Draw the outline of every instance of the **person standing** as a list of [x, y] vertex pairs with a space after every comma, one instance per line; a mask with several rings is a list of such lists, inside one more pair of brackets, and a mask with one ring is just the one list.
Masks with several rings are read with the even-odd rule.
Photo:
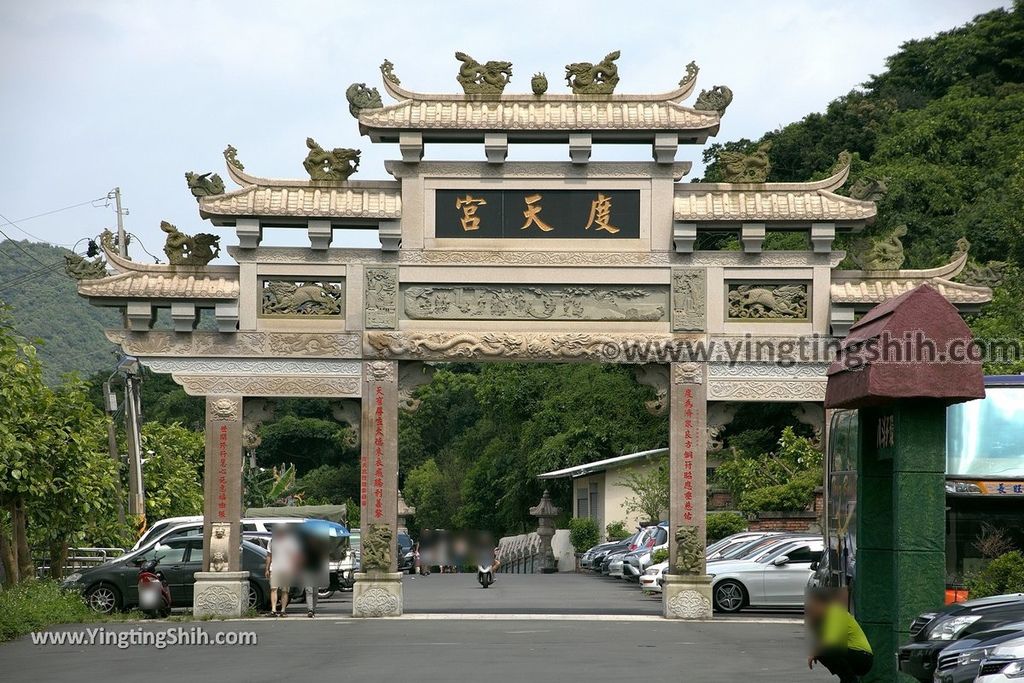
[[[289, 599], [289, 592], [294, 581], [295, 573], [298, 568], [300, 550], [298, 542], [293, 533], [287, 529], [287, 525], [279, 524], [274, 527], [271, 540], [268, 545], [268, 553], [266, 558], [265, 573], [270, 582], [270, 601], [271, 605], [270, 616], [286, 616], [286, 611]], [[279, 612], [277, 608], [279, 595], [281, 604]]]
[[825, 588], [816, 588], [809, 591], [806, 609], [807, 622], [811, 629], [814, 645], [807, 664], [812, 670], [815, 662], [822, 664], [831, 674], [839, 677], [840, 683], [855, 683], [873, 667], [873, 653], [869, 642], [860, 626], [844, 605], [846, 592]]
[[300, 560], [307, 612], [307, 617], [314, 617], [317, 606], [319, 588], [330, 584], [328, 559], [329, 551], [327, 545], [328, 533], [326, 529], [319, 528], [315, 521], [308, 520], [299, 526], [299, 539], [301, 543], [301, 555]]

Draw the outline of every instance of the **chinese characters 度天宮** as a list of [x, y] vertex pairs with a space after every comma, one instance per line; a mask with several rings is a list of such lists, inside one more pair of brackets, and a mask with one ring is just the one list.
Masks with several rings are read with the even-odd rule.
[[[612, 224], [612, 198], [599, 192], [591, 204], [589, 217], [584, 229], [589, 231], [592, 227], [597, 231], [605, 231], [611, 234], [618, 233], [621, 229]], [[457, 197], [455, 201], [455, 210], [461, 211], [460, 224], [464, 233], [479, 230], [481, 226], [481, 218], [477, 214], [478, 208], [487, 204], [486, 199], [467, 194], [463, 197]], [[522, 213], [525, 219], [520, 229], [525, 230], [535, 226], [543, 232], [550, 232], [556, 229], [541, 218], [543, 195], [538, 192], [524, 197], [525, 209]]]

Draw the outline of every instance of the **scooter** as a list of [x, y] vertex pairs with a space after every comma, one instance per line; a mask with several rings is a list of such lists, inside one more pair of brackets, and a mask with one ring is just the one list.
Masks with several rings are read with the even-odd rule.
[[494, 581], [493, 569], [491, 563], [486, 566], [478, 565], [478, 576], [477, 574], [478, 581], [483, 588], [488, 588]]
[[144, 614], [150, 617], [168, 617], [171, 613], [171, 599], [167, 582], [163, 576], [157, 569], [159, 558], [147, 561], [140, 566], [137, 583], [140, 607]]

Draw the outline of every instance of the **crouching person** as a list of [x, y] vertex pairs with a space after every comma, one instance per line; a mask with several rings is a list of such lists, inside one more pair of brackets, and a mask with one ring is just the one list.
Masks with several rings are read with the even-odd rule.
[[806, 615], [814, 645], [808, 660], [808, 668], [813, 668], [815, 662], [819, 663], [843, 683], [855, 683], [870, 671], [873, 665], [873, 655], [871, 647], [861, 627], [846, 608], [846, 592], [825, 588], [810, 589], [807, 598]]

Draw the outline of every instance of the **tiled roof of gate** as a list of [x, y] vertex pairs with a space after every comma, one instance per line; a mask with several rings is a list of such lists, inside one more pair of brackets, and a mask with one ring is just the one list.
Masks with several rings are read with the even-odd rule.
[[167, 272], [126, 272], [100, 279], [80, 281], [78, 287], [79, 293], [87, 297], [127, 299], [207, 299], [228, 300], [237, 299], [239, 292], [239, 278], [222, 275], [206, 275], [195, 272], [186, 274], [176, 272], [169, 267]]
[[831, 299], [833, 303], [850, 304], [877, 304], [905, 293], [924, 283], [934, 286], [950, 303], [964, 305], [988, 303], [992, 298], [992, 290], [987, 287], [974, 286], [938, 278], [909, 279], [879, 279], [860, 281], [832, 282], [831, 287]]
[[263, 216], [381, 220], [395, 220], [401, 217], [401, 193], [396, 182], [392, 188], [386, 183], [373, 183], [366, 186], [350, 183], [327, 186], [309, 181], [282, 181], [248, 177], [255, 182], [235, 191], [220, 195], [204, 197], [199, 200], [200, 215], [204, 218], [219, 217]]
[[682, 222], [731, 221], [798, 221], [871, 222], [878, 212], [874, 203], [856, 200], [821, 189], [801, 191], [793, 188], [773, 190], [771, 184], [749, 185], [743, 189], [704, 186], [695, 183], [676, 185], [673, 220]]

